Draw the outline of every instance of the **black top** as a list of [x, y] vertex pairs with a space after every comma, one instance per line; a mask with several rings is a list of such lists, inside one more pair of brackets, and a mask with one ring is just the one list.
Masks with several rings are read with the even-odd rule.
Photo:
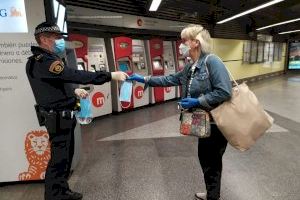
[[33, 56], [29, 57], [26, 66], [26, 71], [36, 102], [42, 107], [46, 109], [52, 109], [56, 110], [67, 109], [67, 108], [71, 109], [75, 106], [76, 100], [74, 90], [68, 83], [87, 84], [94, 84], [98, 85], [102, 84], [111, 80], [111, 73], [107, 72], [91, 72], [76, 70], [69, 67], [64, 64], [59, 56], [45, 49], [38, 47], [32, 46], [31, 49]]

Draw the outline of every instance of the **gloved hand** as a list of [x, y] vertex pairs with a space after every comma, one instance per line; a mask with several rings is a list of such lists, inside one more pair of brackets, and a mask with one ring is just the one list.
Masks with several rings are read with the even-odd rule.
[[200, 104], [199, 100], [196, 98], [186, 98], [182, 99], [179, 103], [180, 104], [182, 108], [187, 109], [195, 107], [198, 107]]
[[126, 79], [128, 80], [135, 81], [143, 83], [145, 83], [145, 81], [144, 76], [143, 76], [139, 74], [135, 73], [133, 74], [130, 76], [128, 76], [130, 77]]
[[111, 76], [112, 80], [123, 81], [125, 81], [128, 76], [125, 72], [119, 71], [115, 71], [117, 72], [111, 72]]
[[78, 88], [76, 88], [74, 93], [80, 98], [84, 98], [88, 97], [89, 93], [84, 89]]

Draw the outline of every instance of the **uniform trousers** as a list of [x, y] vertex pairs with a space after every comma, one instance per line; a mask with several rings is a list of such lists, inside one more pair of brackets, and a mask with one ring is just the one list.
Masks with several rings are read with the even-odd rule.
[[[64, 193], [69, 190], [69, 186], [67, 181], [69, 176], [74, 152], [74, 131], [76, 124], [76, 120], [77, 119], [73, 118], [71, 122], [67, 123], [67, 125], [61, 124], [57, 126], [56, 130], [50, 130], [53, 132], [49, 132], [48, 127], [47, 129], [50, 137], [51, 149], [51, 158], [49, 162], [46, 170], [45, 179], [45, 200], [60, 200], [64, 199]], [[46, 122], [46, 128], [47, 126], [47, 120]], [[63, 126], [65, 128], [60, 128]]]

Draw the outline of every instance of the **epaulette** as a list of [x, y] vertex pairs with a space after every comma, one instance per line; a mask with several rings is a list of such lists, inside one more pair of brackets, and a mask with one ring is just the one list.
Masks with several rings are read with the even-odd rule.
[[37, 60], [37, 61], [41, 59], [43, 56], [43, 54], [39, 54], [35, 56], [35, 60]]

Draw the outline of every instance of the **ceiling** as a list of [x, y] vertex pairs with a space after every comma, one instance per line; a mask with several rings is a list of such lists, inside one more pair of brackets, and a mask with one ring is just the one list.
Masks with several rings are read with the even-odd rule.
[[300, 39], [300, 33], [295, 33], [284, 35], [278, 35], [279, 32], [294, 30], [300, 28], [300, 21], [267, 29], [260, 31], [256, 31], [256, 28], [280, 22], [297, 18], [300, 18], [300, 0], [287, 0], [231, 21], [220, 25], [216, 24], [216, 22], [262, 4], [271, 1], [269, 0], [200, 0], [163, 0], [160, 6], [156, 12], [150, 12], [148, 11], [151, 1], [149, 0], [71, 0], [65, 0], [66, 6], [70, 5], [96, 9], [115, 12], [170, 20], [201, 24], [208, 29], [213, 37], [220, 38], [247, 39], [254, 37], [257, 33], [270, 34], [274, 36], [274, 40], [281, 41], [288, 39]]

